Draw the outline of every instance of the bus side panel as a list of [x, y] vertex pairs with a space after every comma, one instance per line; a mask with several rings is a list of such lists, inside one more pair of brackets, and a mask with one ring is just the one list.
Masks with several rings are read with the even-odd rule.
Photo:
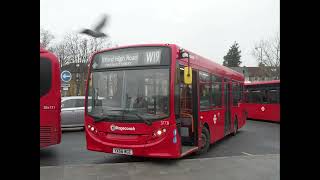
[[234, 129], [235, 120], [237, 119], [238, 125], [238, 129], [242, 128], [245, 124], [245, 116], [242, 105], [241, 104], [238, 108], [237, 106], [232, 107], [232, 126], [231, 124], [233, 131]]
[[[215, 141], [213, 141], [215, 133], [214, 128], [214, 124], [212, 119], [213, 117], [213, 112], [210, 110], [206, 110], [208, 111], [200, 111], [199, 114], [200, 115], [199, 118], [201, 122], [201, 124], [203, 124], [204, 126], [205, 123], [209, 126], [210, 140], [211, 143]], [[199, 131], [200, 132], [203, 130]]]
[[266, 120], [277, 122], [280, 122], [280, 105], [278, 104], [260, 104], [246, 103], [245, 106], [248, 116], [249, 119]]
[[57, 109], [45, 109], [49, 107], [53, 107], [57, 108], [59, 104], [52, 103], [49, 98], [43, 98], [40, 102], [41, 105], [40, 108], [40, 147], [43, 147], [51, 145], [58, 144], [61, 142], [61, 128], [60, 123], [61, 125], [60, 115], [60, 111]]
[[210, 122], [209, 126], [210, 126], [211, 139], [211, 143], [215, 142], [223, 138], [224, 136], [224, 110], [222, 109], [212, 110], [213, 114], [212, 117], [209, 122]]

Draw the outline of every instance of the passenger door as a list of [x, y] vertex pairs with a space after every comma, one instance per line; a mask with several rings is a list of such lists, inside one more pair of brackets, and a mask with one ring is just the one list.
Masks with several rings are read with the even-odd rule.
[[[199, 104], [197, 87], [198, 85], [197, 81], [198, 79], [198, 72], [195, 70], [192, 71], [192, 84], [188, 85], [184, 84], [184, 79], [183, 73], [184, 75], [183, 65], [177, 65], [176, 81], [175, 90], [175, 110], [177, 125], [178, 133], [181, 138], [181, 142], [182, 146], [186, 146], [193, 147], [198, 144], [198, 138], [197, 134], [198, 130], [198, 115], [199, 111], [198, 108]], [[182, 152], [185, 152], [186, 148], [182, 148]]]

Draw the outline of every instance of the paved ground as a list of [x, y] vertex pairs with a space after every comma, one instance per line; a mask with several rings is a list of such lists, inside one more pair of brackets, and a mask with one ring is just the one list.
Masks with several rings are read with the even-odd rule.
[[140, 162], [107, 164], [93, 164], [77, 165], [55, 166], [40, 167], [40, 179], [51, 180], [102, 180], [116, 180], [120, 179], [127, 180], [145, 180], [149, 179], [160, 180], [167, 180], [171, 179], [178, 180], [193, 180], [195, 179], [200, 180], [204, 179], [233, 180], [278, 180], [280, 173], [280, 155], [249, 155], [225, 157], [190, 159]]
[[[183, 159], [195, 159], [202, 158], [223, 157], [230, 156], [253, 155], [280, 154], [280, 124], [265, 122], [248, 120], [244, 128], [240, 130], [236, 136], [229, 136], [213, 145], [210, 149], [208, 153], [198, 156], [188, 156]], [[99, 152], [92, 152], [87, 150], [85, 144], [85, 137], [83, 131], [77, 131], [73, 132], [64, 132], [62, 135], [62, 142], [61, 144], [40, 150], [40, 166], [55, 166], [64, 165], [87, 164], [96, 164], [119, 163], [134, 162], [149, 161], [155, 161], [149, 159], [118, 155], [101, 153]]]

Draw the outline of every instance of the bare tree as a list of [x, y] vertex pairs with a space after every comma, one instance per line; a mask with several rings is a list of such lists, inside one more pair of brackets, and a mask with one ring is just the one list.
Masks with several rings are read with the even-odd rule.
[[59, 42], [61, 43], [57, 43], [50, 47], [49, 50], [55, 54], [58, 58], [60, 62], [60, 67], [62, 67], [67, 64], [69, 57], [67, 50], [68, 51], [66, 44], [63, 42]]
[[67, 34], [62, 41], [56, 43], [49, 47], [49, 50], [55, 53], [59, 59], [61, 67], [62, 67], [69, 64], [75, 63], [86, 64], [93, 53], [100, 50], [104, 48], [108, 48], [112, 46], [112, 43], [106, 38], [100, 38], [86, 37], [76, 34]]
[[76, 95], [80, 95], [84, 93], [83, 90], [85, 85], [85, 81], [87, 74], [87, 67], [90, 56], [95, 52], [100, 50], [104, 48], [108, 48], [113, 46], [107, 37], [101, 38], [88, 37], [78, 34], [73, 33], [67, 34], [64, 37], [61, 41], [56, 41], [55, 43], [51, 43], [53, 36], [49, 31], [41, 29], [40, 40], [41, 46], [53, 52], [58, 58], [60, 62], [60, 67], [64, 70], [69, 70], [73, 75], [77, 79], [70, 81], [71, 87], [77, 87], [73, 89], [75, 90], [71, 90], [71, 94]]
[[75, 34], [67, 34], [69, 35], [65, 36], [64, 42], [65, 42], [67, 47], [69, 58], [68, 64], [71, 63], [80, 63], [80, 58], [81, 56], [80, 51], [81, 39], [79, 35]]
[[42, 28], [40, 28], [40, 46], [43, 48], [48, 48], [49, 45], [54, 38], [53, 33], [52, 35], [49, 31]]
[[111, 42], [106, 39], [108, 38], [99, 38], [99, 39], [91, 37], [90, 39], [89, 37], [89, 51], [91, 54], [104, 48], [108, 48], [112, 46], [112, 43]]
[[80, 60], [83, 55], [83, 54], [81, 51], [82, 45], [81, 38], [76, 34], [67, 34], [62, 41], [59, 42], [53, 45], [49, 50], [50, 50], [55, 53], [58, 57], [59, 58], [61, 67], [73, 63], [80, 63]]
[[280, 35], [278, 32], [277, 35], [274, 37], [268, 40], [262, 40], [258, 43], [255, 46], [252, 52], [252, 54], [256, 59], [259, 64], [259, 66], [264, 72], [270, 76], [275, 78], [276, 79], [280, 79]]

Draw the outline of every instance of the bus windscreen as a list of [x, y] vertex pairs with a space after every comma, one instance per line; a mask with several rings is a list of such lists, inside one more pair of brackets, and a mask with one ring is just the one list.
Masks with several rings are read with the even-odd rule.
[[92, 72], [91, 82], [88, 91], [88, 96], [94, 97], [92, 99], [88, 99], [91, 103], [88, 102], [88, 106], [92, 105], [88, 110], [89, 115], [97, 118], [95, 119], [104, 119], [104, 116], [113, 121], [125, 121], [130, 122], [134, 121], [136, 122], [145, 119], [154, 119], [152, 120], [168, 117], [169, 113], [169, 68], [164, 68], [162, 69], [150, 69], [128, 70], [122, 70], [104, 71]]

